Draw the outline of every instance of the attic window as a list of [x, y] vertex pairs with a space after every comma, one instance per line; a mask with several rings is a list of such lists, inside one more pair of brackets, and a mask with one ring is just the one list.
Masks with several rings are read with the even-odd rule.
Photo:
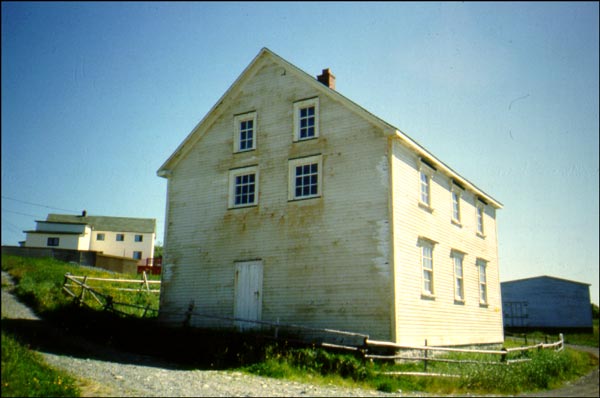
[[294, 134], [293, 141], [299, 141], [313, 139], [319, 136], [319, 98], [313, 98], [294, 103]]
[[234, 116], [234, 152], [243, 152], [256, 149], [256, 138], [257, 116], [256, 112], [251, 112]]

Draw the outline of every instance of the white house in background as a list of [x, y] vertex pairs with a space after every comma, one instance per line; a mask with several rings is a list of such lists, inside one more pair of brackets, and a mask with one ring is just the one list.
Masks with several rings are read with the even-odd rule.
[[36, 221], [36, 230], [25, 232], [27, 236], [24, 247], [38, 247], [102, 252], [106, 255], [132, 258], [142, 260], [153, 257], [156, 219], [97, 216], [90, 216], [84, 211], [81, 216], [60, 214], [48, 214], [46, 221]]
[[[168, 178], [164, 257], [159, 320], [180, 325], [191, 303], [201, 314], [304, 325], [316, 328], [330, 328], [367, 334], [372, 338], [406, 344], [455, 345], [503, 342], [503, 332], [497, 248], [496, 212], [502, 205], [395, 127], [378, 118], [336, 91], [334, 77], [328, 69], [315, 79], [266, 48], [259, 53], [228, 90], [160, 168], [157, 175]], [[191, 317], [190, 325], [202, 327], [231, 327], [230, 321], [204, 316]]]

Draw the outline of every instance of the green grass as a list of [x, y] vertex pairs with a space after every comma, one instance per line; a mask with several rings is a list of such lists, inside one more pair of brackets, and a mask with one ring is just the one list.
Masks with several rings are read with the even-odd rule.
[[[348, 354], [333, 354], [322, 349], [280, 349], [276, 346], [271, 346], [266, 350], [264, 360], [241, 368], [246, 372], [263, 376], [289, 379], [320, 384], [333, 384], [381, 390], [385, 392], [408, 391], [421, 391], [437, 394], [491, 393], [500, 394], [513, 394], [557, 387], [567, 380], [572, 380], [587, 373], [595, 363], [587, 354], [567, 349], [561, 352], [551, 350], [533, 351], [521, 355], [531, 358], [530, 362], [506, 365], [428, 363], [428, 372], [459, 375], [459, 378], [406, 376], [389, 376], [381, 372], [423, 372], [423, 362], [409, 362], [402, 364], [370, 362]], [[489, 355], [481, 354], [449, 354], [442, 357], [452, 359], [477, 359], [487, 361], [493, 360]]]
[[[598, 364], [586, 354], [568, 349], [558, 352], [544, 350], [510, 355], [531, 358], [529, 362], [507, 365], [462, 365], [428, 362], [428, 372], [460, 375], [460, 378], [447, 378], [406, 376], [398, 377], [381, 374], [382, 372], [403, 371], [424, 371], [422, 362], [407, 361], [403, 363], [372, 362], [352, 354], [296, 345], [285, 342], [274, 343], [258, 335], [236, 333], [232, 331], [218, 331], [191, 329], [163, 329], [151, 319], [134, 319], [118, 317], [97, 307], [93, 309], [72, 307], [73, 300], [61, 291], [65, 273], [102, 277], [140, 279], [134, 275], [117, 275], [48, 259], [33, 259], [2, 256], [2, 267], [17, 279], [16, 293], [37, 312], [48, 319], [58, 319], [62, 325], [67, 326], [72, 334], [79, 333], [106, 345], [126, 348], [130, 351], [159, 356], [196, 368], [225, 369], [236, 369], [263, 376], [301, 381], [306, 383], [368, 388], [390, 392], [401, 391], [420, 391], [436, 394], [464, 394], [468, 393], [497, 394], [513, 394], [556, 387], [562, 383], [585, 374]], [[158, 295], [111, 291], [115, 300], [143, 306], [151, 300], [158, 300]], [[567, 341], [597, 346], [598, 323], [596, 319], [594, 336], [566, 335]], [[474, 359], [498, 362], [498, 357], [481, 354], [450, 353], [443, 357], [451, 359]], [[544, 335], [530, 337], [528, 344], [543, 341]], [[507, 339], [505, 346], [523, 345]], [[3, 382], [4, 378], [4, 351], [3, 347]]]
[[76, 384], [76, 380], [64, 372], [58, 371], [45, 364], [41, 355], [27, 348], [11, 335], [2, 331], [1, 340], [2, 347], [1, 366], [1, 376], [2, 382], [1, 393], [2, 397], [46, 397], [50, 396], [63, 397], [77, 397], [81, 394]]
[[[17, 284], [14, 293], [37, 313], [43, 315], [63, 308], [73, 303], [73, 299], [64, 293], [62, 289], [66, 273], [79, 276], [121, 279], [136, 279], [141, 281], [141, 275], [119, 274], [63, 262], [49, 258], [31, 258], [2, 255], [2, 269], [12, 275]], [[154, 293], [142, 293], [119, 291], [113, 288], [140, 288], [140, 283], [130, 284], [90, 281], [86, 283], [103, 294], [112, 296], [114, 302], [158, 309], [159, 294]], [[143, 314], [144, 310], [121, 306], [114, 306], [117, 310], [139, 316]], [[86, 304], [96, 309], [104, 309], [101, 305], [87, 294]], [[73, 292], [78, 295], [82, 289], [78, 287], [72, 287]], [[158, 280], [160, 276], [149, 275], [148, 279]], [[146, 315], [155, 315], [156, 312], [149, 311]]]
[[575, 334], [571, 333], [567, 333], [565, 336], [565, 341], [567, 344], [582, 345], [597, 347], [599, 347], [599, 320], [594, 318], [593, 323], [593, 333], [579, 333]]

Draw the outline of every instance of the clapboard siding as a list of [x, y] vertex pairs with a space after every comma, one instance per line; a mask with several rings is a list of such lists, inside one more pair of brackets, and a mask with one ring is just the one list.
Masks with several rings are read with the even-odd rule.
[[[505, 282], [501, 283], [503, 303], [519, 302], [527, 305], [525, 322], [520, 326], [532, 328], [592, 328], [592, 319], [589, 288], [588, 284], [546, 276], [542, 276], [525, 279]], [[510, 305], [504, 305], [505, 312], [510, 309]]]
[[[291, 75], [281, 76], [280, 67], [272, 63], [259, 70], [231, 105], [213, 124], [198, 144], [180, 162], [169, 180], [169, 227], [166, 246], [170, 270], [163, 297], [161, 307], [166, 318], [171, 309], [176, 312], [193, 300], [198, 311], [229, 316], [233, 314], [234, 262], [262, 258], [264, 267], [262, 317], [267, 320], [366, 332], [377, 338], [390, 338], [391, 278], [389, 251], [388, 193], [389, 178], [380, 164], [387, 164], [387, 139], [373, 126], [328, 98], [320, 97], [320, 138], [304, 142], [292, 143], [292, 110], [294, 101], [319, 95]], [[322, 155], [322, 197], [298, 201], [288, 201], [288, 160], [311, 155]], [[228, 174], [230, 169], [257, 164], [259, 172], [259, 205], [251, 208], [228, 209]], [[257, 150], [245, 153], [233, 153], [233, 115], [249, 111], [257, 112]]]
[[[461, 227], [452, 223], [452, 204], [450, 178], [437, 171], [433, 175], [431, 187], [431, 212], [419, 206], [420, 188], [418, 157], [396, 140], [393, 147], [393, 197], [396, 303], [396, 340], [403, 344], [423, 344], [426, 338], [429, 344], [472, 344], [502, 341], [503, 337], [498, 271], [495, 211], [490, 205], [485, 208], [484, 227], [485, 239], [476, 235], [476, 197], [466, 190], [461, 196]], [[436, 242], [433, 250], [434, 298], [422, 297], [422, 269], [418, 242], [421, 237]], [[451, 255], [452, 249], [464, 253], [463, 267], [465, 299], [463, 303], [455, 303], [454, 288], [454, 265]], [[480, 305], [479, 294], [479, 276], [476, 262], [479, 257], [487, 262], [488, 305]]]
[[[450, 176], [435, 172], [431, 189], [433, 213], [419, 207], [419, 157], [396, 130], [264, 49], [159, 171], [169, 178], [160, 320], [167, 322], [182, 322], [189, 304], [193, 302], [195, 311], [210, 315], [234, 316], [235, 262], [261, 260], [263, 265], [262, 320], [367, 333], [372, 338], [411, 344], [462, 344], [494, 343], [502, 340], [495, 215], [496, 202], [485, 207], [485, 237], [476, 236], [476, 193], [466, 190], [462, 197], [462, 226], [451, 224]], [[319, 198], [289, 201], [289, 160], [320, 155], [322, 190]], [[229, 170], [251, 166], [259, 170], [257, 206], [229, 209]], [[293, 103], [313, 97], [319, 100], [319, 138], [300, 142], [293, 142]], [[418, 242], [419, 237], [437, 241], [434, 251], [435, 300], [421, 298], [421, 269]], [[256, 150], [234, 154], [234, 116], [250, 112], [256, 112]], [[465, 304], [454, 304], [452, 252], [453, 248], [464, 253]], [[482, 307], [479, 302], [477, 257], [487, 261], [488, 303]], [[193, 317], [190, 324], [198, 326], [228, 325], [208, 318]]]

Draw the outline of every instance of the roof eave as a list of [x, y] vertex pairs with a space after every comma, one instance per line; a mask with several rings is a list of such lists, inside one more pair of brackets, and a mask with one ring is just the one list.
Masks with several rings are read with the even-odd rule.
[[446, 174], [465, 186], [469, 190], [473, 192], [478, 196], [486, 201], [497, 209], [503, 209], [503, 204], [498, 201], [453, 170], [448, 166], [429, 152], [424, 148], [401, 131], [396, 128], [395, 136], [403, 142], [408, 147], [419, 155], [427, 158], [427, 160], [432, 161], [438, 169], [442, 170]]

